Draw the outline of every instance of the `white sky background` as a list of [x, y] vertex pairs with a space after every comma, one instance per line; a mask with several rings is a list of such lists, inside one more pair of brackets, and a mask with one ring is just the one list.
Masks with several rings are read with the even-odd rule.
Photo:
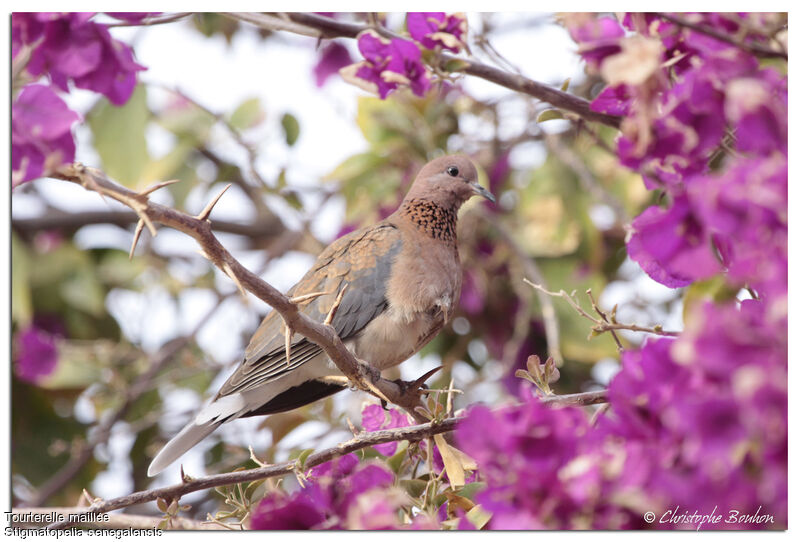
[[[313, 185], [345, 158], [367, 147], [354, 121], [358, 97], [365, 93], [333, 76], [322, 90], [315, 86], [311, 70], [317, 59], [314, 39], [284, 34], [282, 40], [262, 40], [249, 28], [237, 33], [229, 46], [221, 36], [206, 38], [185, 22], [142, 28], [114, 28], [112, 35], [134, 46], [138, 62], [149, 69], [141, 74], [141, 81], [178, 89], [217, 113], [230, 113], [245, 99], [259, 96], [268, 116], [264, 127], [256, 131], [259, 154], [258, 168], [265, 179], [273, 179], [283, 164], [290, 164], [288, 182], [295, 187]], [[106, 302], [128, 338], [152, 351], [177, 334], [192, 328], [192, 322], [207, 311], [214, 301], [198, 292], [186, 292], [177, 306], [157, 287], [142, 292], [115, 292]], [[568, 78], [580, 79], [583, 69], [574, 44], [562, 27], [550, 24], [537, 27], [535, 32], [498, 33], [492, 44], [527, 76], [543, 82], [559, 84]], [[251, 296], [248, 308], [237, 299], [229, 300], [197, 337], [201, 347], [217, 363], [237, 362], [244, 346], [240, 335], [254, 329], [267, 306]], [[108, 470], [96, 479], [91, 491], [97, 496], [112, 497], [125, 493], [129, 476], [127, 456], [133, 441], [118, 427], [107, 448], [102, 446], [97, 452], [111, 459]], [[109, 204], [78, 186], [53, 180], [38, 180], [38, 187], [53, 203], [68, 210], [107, 209]], [[632, 281], [610, 286], [600, 301], [605, 306], [628, 302], [636, 295], [657, 300], [671, 291], [651, 281], [633, 264], [625, 267]], [[270, 264], [263, 278], [284, 291], [297, 281], [314, 260], [310, 255], [291, 253]], [[335, 197], [315, 218], [312, 231], [323, 241], [330, 241], [341, 226], [345, 204]], [[113, 226], [95, 226], [79, 235], [81, 246], [113, 246], [127, 251], [131, 238]], [[254, 429], [260, 419], [247, 419], [225, 426], [218, 432], [231, 442], [251, 443], [257, 450], [269, 445], [269, 438]], [[244, 200], [231, 189], [214, 209], [212, 219], [247, 220]], [[156, 241], [161, 252], [195, 253], [196, 244], [184, 235], [161, 228]], [[279, 118], [286, 111], [297, 116], [301, 129], [298, 143], [290, 150], [285, 146]], [[466, 78], [463, 85], [477, 98], [499, 97], [511, 92], [480, 79]], [[190, 412], [208, 399], [180, 389], [168, 397], [176, 412]], [[544, 151], [534, 144], [511, 156], [514, 168], [534, 167], [544, 159]], [[78, 160], [96, 166], [87, 126], [78, 126]], [[223, 130], [215, 132], [215, 149], [244, 163], [241, 151]], [[14, 216], [31, 216], [39, 212], [32, 198], [16, 193], [12, 195]], [[147, 141], [154, 158], [169, 150], [167, 135], [154, 128]], [[415, 376], [436, 365], [436, 359], [416, 359], [403, 364], [404, 377]], [[84, 113], [97, 95], [77, 90], [69, 95], [70, 106]], [[202, 444], [183, 459], [189, 473], [202, 474]], [[234, 254], [249, 268], [258, 269], [264, 258], [236, 250], [233, 242]], [[209, 197], [198, 192], [189, 201], [187, 211], [198, 211]], [[77, 406], [76, 413], [86, 422], [95, 416], [87, 400]], [[598, 365], [598, 378], [605, 380], [615, 371], [616, 362]], [[497, 22], [518, 22], [520, 17], [537, 18], [541, 14], [504, 14]], [[276, 208], [290, 225], [298, 223], [295, 215], [280, 206]], [[663, 322], [666, 328], [680, 328], [680, 312]], [[177, 431], [185, 418], [175, 421], [165, 420], [164, 427], [170, 432]], [[514, 106], [507, 110], [508, 125], [521, 130], [522, 123], [514, 123]], [[224, 289], [234, 289], [228, 278], [218, 274], [218, 280]], [[174, 482], [177, 464], [159, 482]], [[155, 89], [149, 95], [154, 105], [165, 97]], [[482, 130], [481, 126], [467, 121], [462, 128], [467, 131]], [[349, 46], [355, 59], [359, 58], [353, 40], [339, 40]], [[486, 402], [499, 390], [486, 388]], [[559, 129], [559, 120], [544, 125], [548, 129]], [[332, 445], [342, 435], [338, 434], [324, 440]], [[470, 15], [470, 24], [477, 25], [479, 18]], [[313, 435], [319, 428], [306, 428]], [[390, 17], [390, 27], [399, 20]], [[147, 248], [141, 242], [138, 253]], [[198, 265], [205, 265], [197, 254]]]

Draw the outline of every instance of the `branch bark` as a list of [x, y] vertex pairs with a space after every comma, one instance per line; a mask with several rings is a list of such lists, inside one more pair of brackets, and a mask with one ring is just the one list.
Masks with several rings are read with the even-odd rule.
[[[72, 213], [52, 213], [32, 218], [20, 218], [12, 219], [11, 225], [14, 230], [24, 234], [32, 234], [40, 231], [56, 229], [67, 232], [72, 232], [86, 225], [105, 224], [127, 227], [135, 225], [139, 219], [135, 213], [122, 211], [87, 211]], [[276, 216], [247, 224], [221, 220], [214, 220], [214, 230], [222, 232], [245, 236], [256, 241], [276, 239], [287, 230]]]
[[[216, 487], [249, 482], [286, 475], [294, 472], [299, 466], [295, 460], [274, 465], [193, 479], [167, 487], [151, 489], [104, 501], [98, 501], [81, 512], [82, 516], [107, 512], [162, 498], [169, 502], [187, 494]], [[373, 445], [406, 440], [410, 442], [418, 442], [436, 435], [453, 431], [465, 417], [452, 417], [446, 419], [408, 427], [384, 430], [361, 434], [336, 446], [310, 455], [301, 467], [306, 470], [339, 457]], [[542, 397], [541, 402], [555, 406], [582, 406], [603, 403], [607, 401], [606, 389], [601, 391], [562, 395], [554, 395]], [[62, 529], [74, 524], [74, 521], [65, 520], [49, 524], [48, 529]]]
[[[593, 121], [619, 128], [621, 123], [621, 117], [601, 113], [591, 110], [589, 101], [517, 74], [511, 73], [474, 60], [443, 53], [440, 56], [440, 67], [450, 64], [457, 66], [457, 71], [489, 81], [512, 90], [533, 96], [558, 108], [575, 114], [588, 121]], [[252, 13], [246, 18], [240, 13], [230, 13], [229, 16], [269, 30], [283, 30], [317, 38], [355, 38], [362, 31], [372, 29], [390, 37], [403, 38], [381, 27], [376, 29], [372, 26], [340, 21], [311, 13], [287, 13], [289, 20], [300, 25], [301, 29], [291, 28], [284, 24], [280, 28], [276, 28], [276, 21], [282, 20], [272, 16], [252, 17]]]

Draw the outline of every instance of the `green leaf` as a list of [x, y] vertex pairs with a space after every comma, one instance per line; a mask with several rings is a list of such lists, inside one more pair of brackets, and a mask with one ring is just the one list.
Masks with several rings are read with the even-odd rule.
[[60, 389], [84, 389], [92, 384], [102, 381], [103, 365], [107, 365], [108, 360], [99, 359], [103, 349], [97, 349], [97, 344], [90, 342], [62, 340], [58, 342], [58, 362], [53, 372], [42, 379], [37, 383], [40, 387], [53, 390]]
[[469, 62], [463, 59], [455, 58], [449, 60], [445, 63], [443, 67], [445, 71], [452, 72], [460, 72], [466, 69], [470, 64]]
[[475, 495], [480, 491], [486, 488], [486, 484], [481, 482], [473, 482], [467, 484], [455, 493], [464, 497], [474, 501], [475, 499]]
[[251, 502], [254, 500], [254, 495], [256, 491], [264, 485], [266, 479], [261, 479], [252, 482], [248, 484], [244, 491], [244, 495], [247, 500]]
[[568, 90], [570, 82], [571, 82], [571, 78], [567, 78], [564, 82], [561, 87], [561, 90], [562, 92], [566, 92]]
[[396, 453], [385, 461], [389, 466], [395, 473], [399, 473], [400, 469], [405, 461], [409, 444], [408, 441], [402, 441], [398, 443], [398, 447]]
[[140, 259], [129, 260], [128, 256], [121, 251], [108, 251], [96, 267], [96, 274], [103, 284], [110, 286], [125, 286], [139, 276], [139, 274], [145, 270], [146, 266], [145, 262]]
[[325, 176], [325, 180], [337, 180], [344, 183], [353, 180], [370, 173], [376, 169], [384, 163], [384, 158], [370, 152], [366, 152], [353, 155], [349, 157], [335, 168], [334, 171]]
[[281, 118], [281, 122], [284, 132], [286, 141], [289, 146], [293, 146], [296, 142], [299, 136], [300, 130], [300, 126], [296, 117], [289, 113], [285, 113]]
[[415, 498], [420, 497], [424, 491], [427, 485], [427, 481], [418, 478], [416, 479], [402, 479], [398, 481], [399, 485], [410, 495]]
[[29, 323], [33, 316], [33, 306], [30, 281], [30, 273], [31, 259], [27, 247], [13, 232], [11, 238], [11, 314], [13, 322], [23, 326]]
[[720, 302], [734, 299], [738, 293], [738, 289], [731, 286], [727, 283], [724, 275], [716, 275], [706, 280], [694, 282], [685, 289], [683, 300], [683, 313], [684, 321], [698, 303], [709, 300], [716, 302]]
[[310, 449], [305, 449], [301, 451], [298, 455], [296, 459], [298, 468], [303, 469], [306, 461], [310, 455], [314, 452], [314, 448], [308, 448]]
[[102, 316], [104, 312], [104, 306], [105, 292], [96, 276], [90, 272], [78, 272], [65, 277], [59, 287], [59, 291], [64, 301], [73, 307], [80, 309], [94, 316]]
[[565, 118], [563, 114], [560, 110], [556, 109], [549, 109], [542, 112], [537, 118], [537, 123], [545, 122], [551, 120], [559, 120]]
[[150, 112], [147, 106], [145, 85], [137, 85], [130, 99], [122, 106], [115, 106], [103, 98], [94, 106], [87, 116], [89, 126], [92, 133], [94, 146], [100, 156], [104, 171], [112, 178], [129, 187], [137, 186], [142, 181], [142, 174], [150, 159], [146, 142], [145, 133], [150, 117]]
[[230, 115], [228, 121], [231, 126], [239, 130], [246, 130], [260, 124], [265, 119], [265, 113], [263, 109], [259, 98], [255, 97], [246, 100], [239, 105]]

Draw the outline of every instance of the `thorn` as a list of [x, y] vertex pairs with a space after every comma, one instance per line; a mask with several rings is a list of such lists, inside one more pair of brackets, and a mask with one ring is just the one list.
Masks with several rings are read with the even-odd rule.
[[343, 288], [340, 291], [334, 303], [328, 313], [324, 321], [324, 325], [330, 325], [337, 311], [342, 300], [344, 294], [349, 284], [345, 284]]
[[320, 296], [325, 295], [331, 294], [334, 292], [331, 291], [327, 292], [315, 292], [294, 297], [289, 299], [290, 302], [296, 304], [306, 302], [314, 299]]
[[223, 271], [227, 274], [236, 285], [240, 292], [245, 302], [248, 303], [247, 293], [241, 282], [238, 277], [234, 274], [232, 269], [227, 262], [223, 262], [222, 267]]
[[263, 462], [257, 458], [251, 445], [249, 445], [248, 448], [250, 452], [250, 459], [256, 463], [259, 467], [267, 467], [268, 465], [267, 463]]
[[157, 231], [154, 225], [150, 219], [147, 215], [143, 210], [134, 209], [137, 213], [141, 220], [144, 222], [152, 236], [154, 237], [157, 235]]
[[182, 463], [180, 466], [180, 472], [182, 483], [187, 483], [193, 481], [193, 478], [187, 474], [185, 472]]
[[358, 431], [349, 417], [346, 417], [346, 421], [349, 428], [354, 437], [357, 437], [359, 433], [359, 431]]
[[213, 208], [217, 203], [222, 196], [233, 184], [229, 183], [222, 190], [214, 199], [210, 201], [204, 209], [195, 217], [199, 220], [207, 220]]
[[132, 244], [129, 253], [129, 260], [132, 260], [138, 242], [141, 234], [145, 226], [144, 220], [140, 219], [137, 224], [133, 238]]
[[140, 196], [147, 196], [155, 191], [167, 186], [175, 183], [180, 182], [180, 179], [175, 179], [166, 181], [156, 183], [146, 188], [139, 193]]
[[290, 365], [291, 361], [291, 342], [294, 332], [290, 326], [284, 322], [285, 328], [285, 343], [286, 363], [287, 369]]
[[449, 382], [447, 397], [446, 402], [446, 407], [445, 411], [448, 416], [452, 416], [453, 406], [453, 396], [454, 384], [454, 380], [451, 376], [450, 384]]

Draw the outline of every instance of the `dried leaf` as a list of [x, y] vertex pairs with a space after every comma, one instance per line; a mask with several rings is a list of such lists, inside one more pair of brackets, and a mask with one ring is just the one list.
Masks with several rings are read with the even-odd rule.
[[464, 486], [465, 482], [465, 475], [462, 463], [458, 456], [457, 456], [441, 434], [434, 435], [434, 440], [441, 454], [445, 470], [448, 476], [451, 486], [455, 488]]

